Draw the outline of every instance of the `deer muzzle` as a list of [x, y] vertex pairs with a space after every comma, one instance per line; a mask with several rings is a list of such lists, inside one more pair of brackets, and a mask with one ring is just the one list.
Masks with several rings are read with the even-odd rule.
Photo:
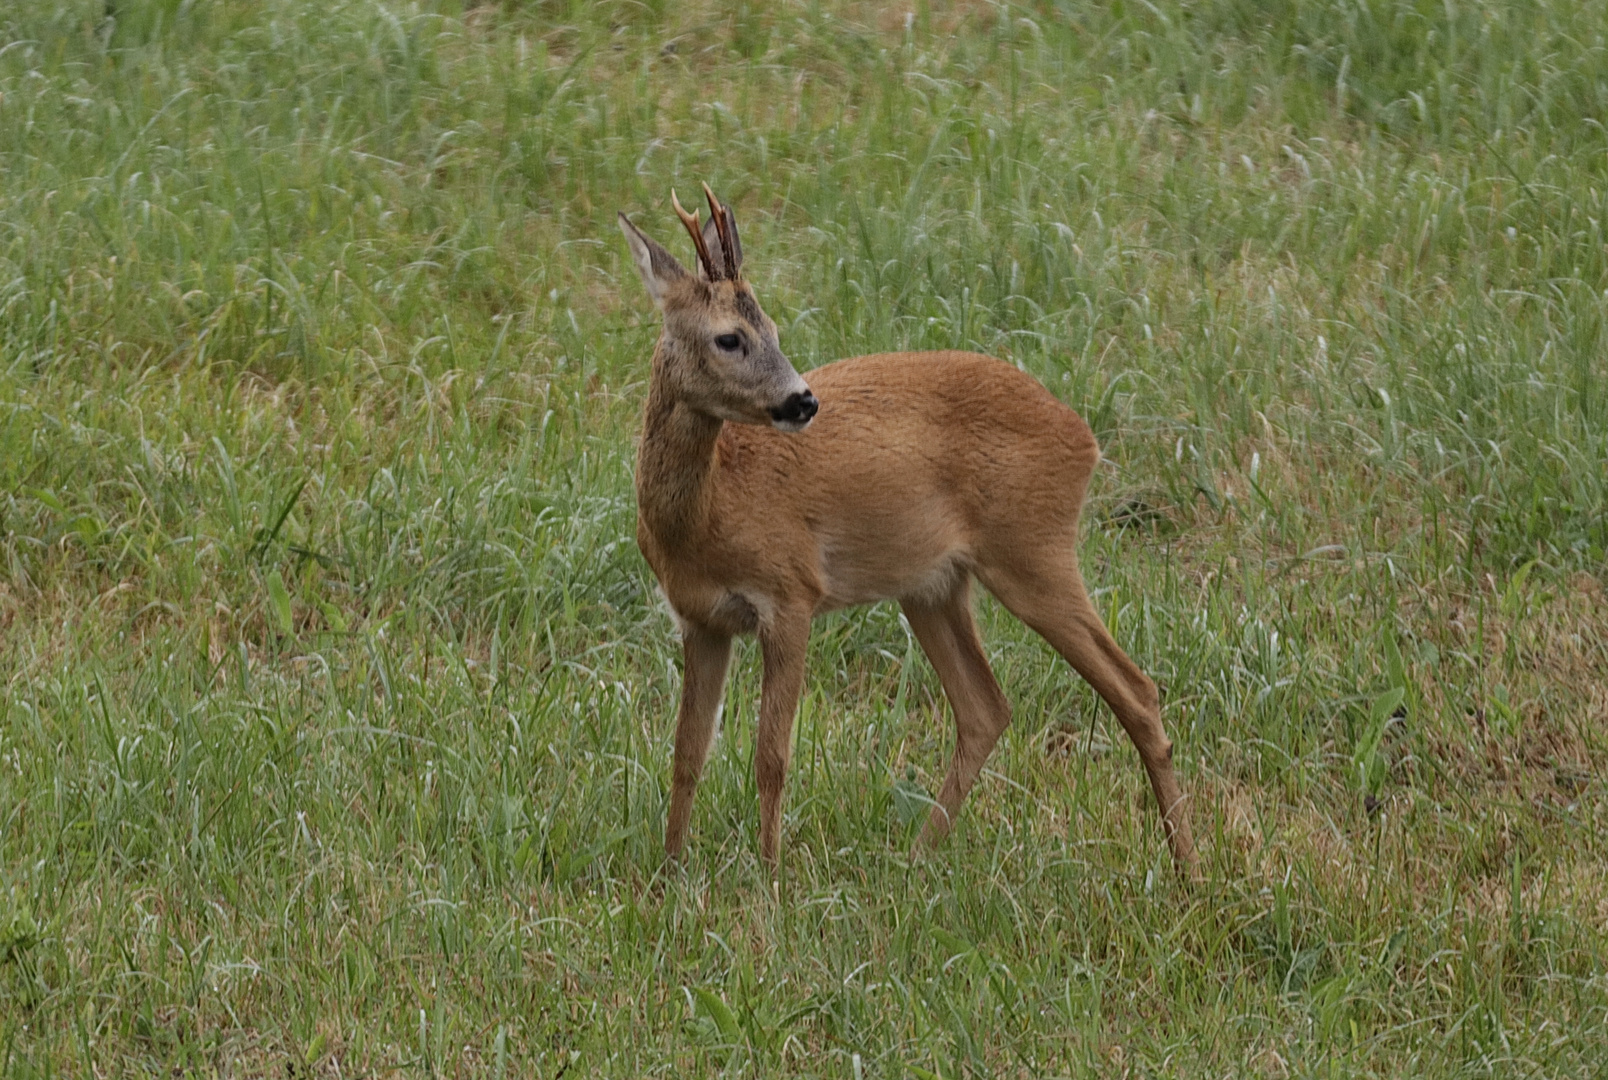
[[803, 430], [818, 411], [819, 403], [813, 393], [806, 389], [790, 395], [781, 405], [771, 409], [770, 413], [774, 426], [784, 431], [795, 432]]

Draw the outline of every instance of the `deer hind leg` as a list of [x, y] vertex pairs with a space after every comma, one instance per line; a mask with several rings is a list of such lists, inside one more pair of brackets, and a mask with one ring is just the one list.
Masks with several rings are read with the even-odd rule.
[[666, 855], [673, 860], [679, 859], [685, 844], [695, 792], [708, 755], [718, 716], [731, 653], [731, 637], [688, 624], [683, 628], [684, 676], [676, 727], [671, 798], [665, 841]]
[[1163, 817], [1164, 827], [1176, 864], [1187, 874], [1196, 876], [1198, 863], [1185, 804], [1172, 764], [1172, 745], [1161, 724], [1159, 697], [1155, 684], [1118, 646], [1092, 605], [1075, 562], [1060, 556], [1027, 570], [994, 570], [980, 574], [984, 583], [1004, 605], [1049, 642], [1111, 707], [1141, 756]]
[[783, 793], [792, 751], [792, 730], [805, 672], [810, 615], [806, 612], [782, 614], [759, 633], [763, 662], [760, 712], [755, 761], [756, 779], [761, 805], [760, 850], [762, 859], [773, 869], [777, 866]]
[[969, 576], [962, 576], [948, 595], [938, 600], [906, 599], [901, 601], [908, 623], [937, 672], [954, 714], [957, 734], [953, 759], [937, 800], [916, 843], [929, 847], [946, 837], [960, 808], [998, 739], [1010, 722], [1010, 707], [986, 659], [971, 610]]

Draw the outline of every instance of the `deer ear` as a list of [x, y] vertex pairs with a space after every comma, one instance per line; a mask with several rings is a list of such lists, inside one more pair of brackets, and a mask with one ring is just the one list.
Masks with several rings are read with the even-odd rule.
[[[723, 250], [715, 220], [712, 215], [703, 225], [702, 234], [710, 251], [712, 260], [717, 267], [724, 266]], [[740, 273], [742, 262], [742, 250], [734, 213], [729, 205], [721, 203], [729, 225], [733, 249], [733, 264]]]
[[628, 244], [635, 264], [647, 290], [657, 306], [663, 308], [665, 294], [671, 283], [686, 276], [687, 272], [669, 252], [631, 223], [621, 211], [618, 215], [618, 222]]

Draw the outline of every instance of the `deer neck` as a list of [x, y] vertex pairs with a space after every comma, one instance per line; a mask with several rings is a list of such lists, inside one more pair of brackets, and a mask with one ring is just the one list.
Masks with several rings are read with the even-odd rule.
[[660, 543], [674, 547], [694, 540], [705, 531], [711, 518], [717, 457], [716, 445], [724, 422], [688, 407], [668, 391], [657, 361], [645, 410], [636, 481], [638, 508], [643, 523]]

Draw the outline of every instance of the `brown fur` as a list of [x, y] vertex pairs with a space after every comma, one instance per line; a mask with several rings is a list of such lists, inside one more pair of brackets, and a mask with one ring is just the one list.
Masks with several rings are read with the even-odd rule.
[[[1087, 424], [1028, 375], [994, 358], [962, 352], [880, 354], [843, 360], [808, 373], [820, 412], [802, 432], [759, 426], [776, 403], [803, 385], [789, 365], [776, 371], [775, 330], [742, 280], [711, 282], [680, 272], [648, 281], [669, 255], [622, 219], [640, 270], [665, 313], [665, 330], [656, 349], [638, 464], [638, 541], [682, 627], [686, 662], [665, 850], [676, 858], [684, 847], [693, 796], [713, 735], [734, 634], [757, 633], [764, 663], [756, 768], [761, 801], [761, 855], [773, 864], [777, 857], [782, 796], [811, 620], [827, 610], [897, 598], [942, 682], [956, 718], [957, 742], [952, 765], [921, 838], [929, 843], [943, 837], [1011, 715], [987, 662], [970, 609], [972, 576], [1051, 643], [1113, 708], [1144, 760], [1178, 865], [1193, 873], [1196, 859], [1154, 685], [1111, 639], [1088, 598], [1075, 557], [1080, 513], [1099, 449]], [[737, 327], [756, 341], [750, 370], [725, 369], [713, 339]]]

